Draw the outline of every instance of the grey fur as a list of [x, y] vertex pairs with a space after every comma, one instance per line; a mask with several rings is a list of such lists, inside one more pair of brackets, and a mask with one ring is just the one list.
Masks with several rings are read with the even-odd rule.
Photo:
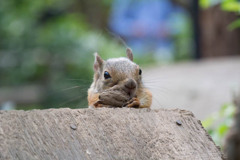
[[[102, 66], [101, 66], [96, 74], [98, 74], [100, 75], [95, 77], [98, 79], [95, 79], [95, 85], [94, 87], [97, 92], [101, 92], [105, 90], [110, 88], [116, 84], [120, 84], [125, 82], [129, 79], [133, 79], [135, 80], [137, 84], [137, 88], [141, 87], [142, 86], [141, 75], [140, 77], [138, 73], [139, 71], [139, 66], [135, 63], [133, 62], [129, 59], [125, 57], [121, 57], [119, 58], [112, 58], [107, 60], [103, 62]], [[109, 73], [111, 76], [111, 78], [107, 80], [104, 79], [104, 73], [105, 71], [109, 72]]]
[[132, 50], [129, 48], [126, 49], [127, 57], [132, 61], [133, 61], [133, 57]]
[[135, 63], [131, 61], [127, 58], [123, 57], [119, 58], [115, 58], [109, 59], [106, 61], [105, 69], [119, 73], [119, 75], [125, 75], [126, 77], [134, 74], [138, 68], [138, 67]]

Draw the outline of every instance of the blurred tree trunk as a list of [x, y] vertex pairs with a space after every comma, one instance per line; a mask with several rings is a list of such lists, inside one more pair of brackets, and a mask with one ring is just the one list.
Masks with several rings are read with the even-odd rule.
[[195, 48], [195, 52], [193, 57], [196, 59], [200, 59], [202, 57], [201, 53], [200, 42], [201, 35], [200, 30], [199, 17], [200, 19], [199, 14], [199, 2], [198, 0], [194, 0], [191, 4], [192, 8], [190, 11], [191, 11], [193, 27], [194, 43], [193, 43]]
[[228, 159], [229, 160], [239, 160], [240, 158], [240, 94], [238, 94], [235, 98], [234, 96], [234, 101], [236, 108], [234, 119], [234, 124], [229, 130], [225, 140], [226, 140], [224, 147], [224, 151]]
[[200, 41], [202, 57], [213, 57], [229, 55], [240, 55], [240, 28], [231, 31], [228, 29], [228, 25], [238, 18], [236, 14], [228, 12], [222, 11], [219, 4], [215, 6], [207, 9], [200, 12], [200, 25], [201, 43]]

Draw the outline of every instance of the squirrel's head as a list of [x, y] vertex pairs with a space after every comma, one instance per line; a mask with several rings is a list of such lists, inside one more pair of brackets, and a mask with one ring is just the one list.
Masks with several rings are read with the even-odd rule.
[[95, 52], [94, 72], [95, 72], [94, 77], [94, 87], [98, 93], [99, 92], [100, 92], [110, 88], [116, 85], [121, 85], [130, 90], [130, 92], [134, 92], [135, 93], [137, 89], [141, 87], [142, 83], [141, 77], [142, 71], [137, 64], [133, 62], [133, 56], [132, 52], [130, 48], [127, 48], [126, 52], [128, 57], [112, 58], [105, 61], [96, 53]]

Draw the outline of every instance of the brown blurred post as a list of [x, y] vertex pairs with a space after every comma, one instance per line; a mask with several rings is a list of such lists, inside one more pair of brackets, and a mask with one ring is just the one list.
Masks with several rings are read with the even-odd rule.
[[228, 28], [228, 27], [232, 22], [238, 18], [238, 16], [234, 13], [228, 12], [221, 10], [221, 5], [217, 5], [204, 10], [201, 10], [200, 20], [201, 36], [201, 46], [202, 56], [205, 57], [213, 57], [229, 55], [240, 55], [240, 28], [232, 30], [231, 32]]

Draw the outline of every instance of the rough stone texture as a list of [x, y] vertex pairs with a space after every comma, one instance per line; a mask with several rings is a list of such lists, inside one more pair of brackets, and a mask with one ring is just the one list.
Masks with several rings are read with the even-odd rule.
[[81, 159], [105, 160], [112, 159], [158, 159], [199, 160], [215, 160], [222, 159], [222, 155], [219, 149], [214, 143], [203, 128], [199, 120], [196, 119], [191, 112], [176, 109], [174, 110], [161, 109], [157, 110], [143, 109], [115, 108], [85, 109], [77, 109], [73, 110], [64, 108], [66, 109], [32, 110], [34, 111], [0, 111], [0, 159], [17, 159], [30, 160], [38, 159], [51, 160], [58, 159], [62, 160]]

